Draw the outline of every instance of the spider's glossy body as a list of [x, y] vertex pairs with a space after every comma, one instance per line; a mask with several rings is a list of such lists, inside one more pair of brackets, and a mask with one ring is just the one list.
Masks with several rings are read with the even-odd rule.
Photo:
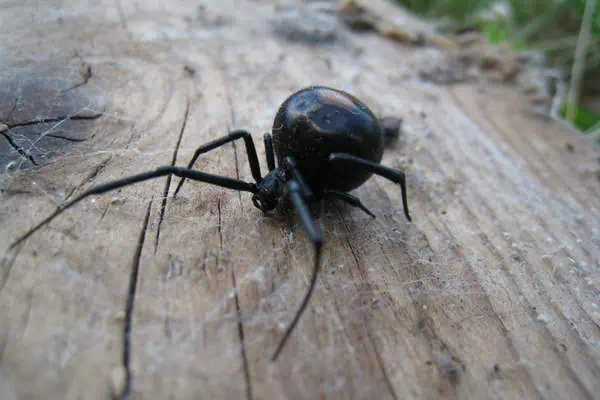
[[290, 96], [281, 106], [275, 118], [272, 132], [275, 151], [280, 165], [285, 165], [284, 159], [290, 156], [297, 160], [298, 169], [317, 198], [321, 197], [325, 189], [346, 192], [353, 190], [369, 179], [373, 172], [351, 166], [330, 165], [329, 156], [334, 153], [346, 153], [376, 163], [381, 161], [384, 149], [384, 135], [378, 119], [367, 106], [351, 95], [342, 91], [325, 87], [311, 87], [299, 91]]
[[[346, 192], [359, 187], [374, 173], [399, 184], [402, 190], [403, 209], [408, 221], [409, 217], [404, 174], [381, 165], [385, 137], [394, 136], [384, 132], [378, 119], [364, 104], [349, 94], [339, 90], [316, 86], [303, 89], [293, 94], [283, 103], [275, 117], [272, 134], [265, 134], [264, 139], [268, 173], [263, 177], [251, 133], [243, 130], [232, 131], [226, 136], [214, 140], [199, 147], [186, 168], [170, 165], [96, 186], [84, 192], [61, 207], [12, 243], [11, 247], [15, 247], [67, 209], [89, 196], [96, 195], [155, 178], [174, 175], [182, 178], [173, 196], [177, 195], [186, 179], [251, 193], [254, 205], [264, 212], [272, 211], [282, 198], [288, 198], [297, 211], [301, 222], [314, 246], [315, 258], [310, 285], [294, 318], [288, 327], [273, 356], [273, 360], [277, 358], [307, 305], [315, 286], [320, 265], [323, 236], [321, 229], [309, 211], [308, 203], [324, 198], [336, 198], [362, 210], [374, 217], [358, 198]], [[197, 171], [193, 167], [199, 156], [203, 154], [243, 138], [250, 167], [255, 183]]]

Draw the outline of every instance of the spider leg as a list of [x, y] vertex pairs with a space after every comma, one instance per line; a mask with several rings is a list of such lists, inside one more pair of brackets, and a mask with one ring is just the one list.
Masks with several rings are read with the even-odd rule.
[[[247, 131], [241, 130], [231, 131], [229, 135], [216, 139], [201, 146], [196, 150], [193, 157], [186, 168], [192, 169], [195, 163], [201, 154], [211, 151], [233, 141], [240, 139], [244, 139], [248, 159], [253, 177], [256, 182], [260, 181], [262, 178], [260, 167], [256, 151], [252, 137]], [[180, 179], [180, 181], [174, 193], [173, 197], [176, 197], [186, 178]]]
[[264, 136], [264, 143], [266, 154], [267, 164], [270, 172], [271, 171], [275, 169], [275, 159], [272, 140], [272, 135], [269, 133], [265, 133]]
[[376, 218], [376, 216], [362, 203], [360, 199], [354, 196], [347, 193], [335, 191], [327, 191], [324, 193], [324, 197], [332, 197], [341, 200], [354, 207], [359, 208], [371, 217]]
[[67, 203], [61, 206], [54, 212], [24, 234], [11, 244], [10, 248], [13, 248], [25, 240], [60, 214], [87, 197], [93, 195], [97, 195], [123, 187], [148, 180], [170, 175], [174, 175], [196, 181], [203, 182], [235, 190], [256, 193], [256, 186], [255, 184], [216, 175], [209, 174], [181, 167], [173, 166], [163, 166], [154, 170], [124, 178], [96, 186], [86, 191]]
[[297, 163], [294, 157], [288, 155], [285, 159], [286, 164], [290, 167], [293, 177], [296, 181], [300, 187], [300, 189], [304, 198], [310, 200], [313, 196], [312, 191], [302, 176], [297, 168]]
[[307, 291], [292, 321], [288, 326], [284, 335], [280, 341], [278, 346], [271, 359], [272, 361], [276, 361], [283, 348], [297, 324], [300, 318], [307, 306], [314, 291], [316, 285], [318, 274], [321, 264], [321, 250], [323, 242], [323, 236], [321, 228], [311, 215], [298, 181], [292, 180], [287, 183], [288, 193], [292, 202], [298, 213], [301, 221], [313, 244], [315, 252], [314, 264], [309, 286]]
[[329, 158], [330, 163], [350, 164], [354, 166], [371, 172], [399, 184], [401, 188], [403, 207], [406, 218], [411, 221], [408, 209], [406, 182], [405, 174], [403, 172], [394, 170], [376, 163], [345, 153], [332, 153]]

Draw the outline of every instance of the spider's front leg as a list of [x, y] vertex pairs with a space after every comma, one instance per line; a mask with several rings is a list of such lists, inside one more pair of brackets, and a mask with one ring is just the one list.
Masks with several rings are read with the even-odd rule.
[[160, 167], [155, 170], [127, 177], [95, 186], [79, 195], [69, 202], [61, 206], [53, 213], [15, 240], [9, 247], [14, 248], [44, 226], [49, 223], [56, 217], [71, 207], [88, 197], [94, 195], [98, 195], [137, 183], [165, 176], [175, 175], [176, 176], [210, 184], [217, 186], [235, 190], [253, 193], [257, 193], [257, 186], [253, 183], [249, 183], [239, 180], [221, 176], [201, 172], [186, 168], [168, 165]]
[[[244, 130], [237, 130], [231, 132], [229, 135], [216, 139], [201, 146], [196, 150], [193, 157], [186, 168], [192, 169], [199, 156], [212, 150], [216, 149], [236, 140], [243, 139], [245, 144], [248, 159], [253, 177], [256, 182], [259, 182], [262, 178], [260, 167], [254, 143], [251, 134]], [[176, 197], [186, 178], [182, 178], [179, 183], [174, 193], [173, 197]]]
[[285, 333], [272, 357], [272, 361], [276, 360], [287, 342], [307, 306], [314, 291], [316, 285], [318, 274], [321, 264], [321, 252], [323, 241], [323, 235], [321, 227], [315, 220], [311, 214], [309, 209], [302, 189], [299, 183], [293, 179], [287, 183], [288, 196], [298, 213], [300, 219], [309, 237], [313, 244], [315, 253], [314, 264], [309, 286], [300, 305], [292, 321], [288, 326]]
[[267, 162], [268, 167], [269, 171], [273, 171], [276, 167], [275, 162], [275, 155], [273, 147], [273, 142], [272, 135], [269, 133], [265, 133], [264, 136], [264, 143]]

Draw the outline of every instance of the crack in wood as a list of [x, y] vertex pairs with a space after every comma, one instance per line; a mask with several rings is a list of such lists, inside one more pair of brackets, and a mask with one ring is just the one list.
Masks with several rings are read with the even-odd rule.
[[43, 136], [48, 137], [50, 137], [58, 139], [65, 140], [71, 142], [83, 142], [89, 139], [85, 138], [82, 139], [78, 138], [73, 138], [61, 135], [47, 133]]
[[[237, 318], [238, 320], [238, 333], [241, 349], [242, 365], [243, 367], [247, 400], [253, 400], [252, 384], [250, 374], [244, 332], [244, 328], [241, 313], [241, 308], [238, 293], [238, 289], [235, 274], [235, 268], [232, 266], [232, 279]], [[236, 122], [236, 116], [228, 85], [225, 89], [225, 95], [230, 114], [230, 118], [231, 124], [235, 126]], [[217, 202], [218, 216], [218, 231], [220, 243], [220, 249], [223, 250], [222, 214], [221, 205], [221, 198], [219, 197]], [[236, 143], [233, 140], [232, 144], [234, 155], [234, 162], [236, 174], [236, 179], [240, 180], [239, 166], [239, 162]], [[240, 202], [240, 206], [243, 213], [243, 203], [241, 194], [238, 190], [238, 198]], [[228, 125], [228, 131], [231, 131], [231, 127]], [[222, 63], [223, 70], [225, 70], [225, 65]]]
[[[345, 324], [346, 320], [343, 315], [337, 298], [334, 295], [332, 301], [335, 314], [339, 320], [341, 331], [335, 332], [338, 334], [339, 332], [343, 333], [342, 338], [346, 347], [346, 351], [353, 356], [352, 358], [354, 366], [359, 368], [357, 358], [357, 353], [356, 349], [354, 345], [360, 343], [360, 341], [354, 343], [350, 336], [351, 331], [359, 337], [361, 336], [360, 332], [354, 327], [350, 327]], [[334, 293], [325, 282], [325, 287], [330, 293]]]
[[84, 62], [81, 66], [80, 69], [80, 73], [82, 80], [82, 81], [74, 85], [67, 89], [60, 91], [63, 93], [70, 92], [68, 91], [74, 90], [83, 86], [87, 85], [87, 84], [92, 76], [92, 70], [91, 65]]
[[[232, 143], [234, 154], [234, 160], [236, 175], [236, 179], [240, 180], [239, 166], [239, 162], [237, 148], [235, 141], [234, 141], [230, 143]], [[240, 207], [243, 213], [243, 203], [241, 191], [238, 191], [238, 198], [240, 203]]]
[[[29, 160], [34, 166], [39, 166], [39, 164], [30, 152], [15, 142], [8, 132], [16, 128], [20, 128], [55, 122], [60, 123], [69, 120], [94, 120], [102, 116], [104, 113], [96, 113], [89, 115], [80, 115], [62, 116], [49, 118], [35, 119], [28, 121], [16, 122], [12, 123], [4, 120], [0, 120], [0, 133], [8, 142], [13, 149], [25, 159]], [[56, 134], [46, 133], [37, 138], [36, 140], [31, 147], [32, 147], [40, 140], [46, 136], [73, 142], [81, 142], [88, 139], [76, 139]]]
[[101, 222], [104, 219], [108, 212], [111, 206], [110, 204], [108, 205], [107, 205], [101, 215], [100, 220]]
[[9, 334], [7, 333], [3, 335], [2, 336], [0, 342], [0, 368], [2, 365], [2, 363], [6, 349], [9, 339]]
[[[385, 365], [374, 340], [369, 326], [367, 326], [367, 336], [372, 345], [374, 351], [378, 366], [381, 372], [387, 388], [394, 400], [398, 400], [397, 394], [386, 370]], [[346, 235], [345, 240], [355, 261], [357, 269], [364, 282], [368, 283], [368, 277], [361, 273], [360, 262], [358, 254], [349, 238]], [[336, 206], [336, 209], [345, 229], [348, 234], [352, 233], [341, 209]], [[370, 283], [368, 288], [372, 290]]]
[[[161, 204], [159, 219], [155, 238], [154, 249], [155, 254], [158, 249], [160, 235], [162, 222], [163, 222], [166, 209], [167, 201], [168, 196], [172, 179], [172, 175], [168, 175], [163, 194]], [[178, 153], [182, 140], [184, 132], [186, 128], [189, 117], [190, 110], [191, 106], [189, 96], [186, 99], [186, 105], [183, 117], [183, 121], [172, 157], [170, 165], [174, 166], [177, 160]]]
[[51, 118], [36, 119], [28, 121], [14, 123], [10, 123], [0, 120], [0, 124], [3, 124], [8, 129], [31, 126], [48, 123], [58, 122], [62, 122], [68, 120], [94, 120], [99, 118], [105, 114], [101, 113], [95, 113], [88, 115], [77, 115], [53, 117]]
[[15, 111], [19, 103], [19, 97], [15, 97], [15, 99], [13, 103], [13, 105], [9, 113], [8, 114], [8, 118], [6, 119], [10, 120], [14, 114]]
[[384, 361], [380, 353], [377, 345], [372, 335], [370, 328], [367, 328], [367, 336], [373, 348], [374, 353], [376, 357], [377, 363], [381, 371], [386, 385], [391, 395], [394, 400], [398, 400], [399, 399], [391, 381], [386, 369]]
[[217, 200], [218, 220], [218, 232], [220, 243], [220, 248], [222, 251], [223, 247], [223, 243], [222, 224], [221, 203], [221, 199], [220, 196]]
[[[460, 381], [461, 370], [465, 371], [465, 365], [454, 353], [445, 341], [441, 339], [433, 329], [433, 324], [430, 316], [424, 314], [423, 308], [421, 306], [421, 302], [414, 294], [409, 291], [409, 296], [413, 303], [415, 309], [422, 317], [419, 321], [420, 330], [426, 338], [431, 350], [441, 351], [451, 356], [451, 362], [447, 364], [439, 365], [440, 371], [446, 380], [452, 385], [446, 388], [451, 390], [455, 397], [457, 394], [455, 387]], [[396, 400], [397, 397], [386, 370], [383, 361], [371, 336], [370, 330], [368, 336], [375, 350], [378, 363], [391, 394]], [[358, 265], [358, 260], [357, 255], [350, 241], [347, 238], [346, 241]], [[338, 209], [341, 219], [348, 233], [350, 233], [348, 225], [341, 211]], [[388, 256], [384, 254], [385, 258], [389, 261]], [[431, 198], [428, 204], [433, 204]], [[461, 368], [460, 369], [454, 364], [458, 364]], [[427, 248], [431, 248], [428, 242]], [[509, 338], [505, 338], [512, 344]], [[459, 258], [465, 260], [464, 256]], [[362, 277], [365, 281], [367, 277]], [[507, 330], [502, 331], [506, 334]], [[423, 237], [427, 242], [427, 238]]]
[[[238, 334], [241, 349], [240, 353], [242, 360], [242, 364], [244, 375], [246, 400], [252, 400], [253, 398], [252, 383], [249, 368], [243, 322], [241, 314], [241, 309], [238, 292], [238, 288], [235, 273], [235, 268], [232, 266], [231, 274], [236, 311]], [[217, 201], [218, 219], [218, 232], [220, 244], [220, 250], [223, 250], [222, 214], [221, 205], [221, 198], [219, 197]], [[234, 151], [234, 155], [236, 171], [236, 178], [239, 179], [239, 171], [238, 164], [237, 149], [234, 141], [232, 143]], [[231, 111], [233, 113], [229, 95], [227, 94], [228, 103]], [[238, 192], [240, 201], [241, 204], [241, 192]]]
[[[228, 123], [228, 132], [230, 132], [232, 125], [234, 128], [237, 124], [237, 116], [231, 95], [229, 85], [225, 85], [225, 98], [229, 112], [230, 126]], [[234, 154], [234, 158], [236, 175], [236, 179], [240, 180], [240, 173], [239, 162], [236, 141], [231, 142], [233, 148]], [[221, 67], [223, 75], [225, 75], [225, 82], [229, 82], [229, 78], [226, 73], [227, 66], [223, 60], [223, 55], [222, 53], [223, 49], [222, 48], [220, 54], [220, 59], [218, 63]], [[243, 214], [243, 206], [242, 193], [238, 191], [238, 198], [240, 202], [241, 210]]]
[[[367, 277], [362, 273], [360, 266], [361, 266], [359, 259], [360, 258], [351, 241], [346, 235], [345, 237], [345, 241], [348, 246], [356, 264], [357, 270], [361, 275], [365, 282]], [[346, 220], [342, 211], [339, 206], [335, 206], [336, 210], [345, 229], [350, 236], [352, 232]]]
[[29, 326], [31, 317], [31, 311], [33, 307], [33, 299], [34, 297], [33, 290], [28, 293], [27, 298], [27, 306], [24, 314], [22, 317], [22, 325], [23, 323], [22, 335], [24, 338], [27, 334], [27, 330]]
[[26, 150], [15, 142], [10, 135], [4, 131], [0, 131], [0, 135], [2, 135], [8, 142], [11, 147], [19, 154], [24, 158], [30, 161], [33, 165], [37, 166], [39, 165], [35, 160], [33, 156]]
[[22, 246], [20, 245], [15, 247], [10, 250], [6, 251], [0, 263], [2, 273], [0, 276], [0, 293], [4, 288], [9, 279], [12, 268], [14, 265], [14, 263], [22, 248]]
[[247, 400], [252, 400], [253, 398], [252, 386], [251, 377], [249, 369], [249, 364], [247, 354], [244, 331], [244, 327], [241, 312], [241, 310], [235, 273], [235, 268], [232, 268], [231, 273], [233, 286], [233, 290], [236, 309], [237, 322], [238, 332], [238, 336], [240, 341], [242, 362], [244, 374], [246, 389], [246, 396]]
[[123, 391], [120, 396], [122, 400], [128, 399], [132, 393], [133, 381], [133, 374], [131, 368], [131, 342], [132, 322], [135, 303], [135, 298], [139, 274], [141, 256], [146, 236], [153, 198], [149, 202], [134, 255], [133, 260], [125, 308], [125, 316], [123, 328], [123, 344], [122, 363], [126, 373], [125, 380], [125, 385]]
[[101, 172], [105, 168], [112, 158], [112, 155], [110, 155], [106, 158], [91, 171], [84, 180], [83, 180], [68, 193], [64, 198], [63, 202], [68, 200], [72, 195], [84, 186], [92, 182]]
[[26, 190], [18, 188], [16, 189], [4, 189], [0, 188], [0, 193], [10, 196], [25, 195], [34, 195], [35, 193], [34, 191]]
[[130, 40], [132, 39], [132, 35], [128, 28], [127, 20], [126, 19], [121, 0], [115, 0], [115, 6], [116, 6], [119, 17], [119, 21], [122, 28], [125, 32], [127, 36]]
[[[229, 120], [231, 121], [231, 125], [235, 127], [237, 122], [237, 117], [229, 89], [229, 85], [225, 89], [225, 98], [227, 102], [227, 107], [229, 110]], [[236, 179], [240, 179], [240, 164], [237, 152], [237, 146], [234, 140], [231, 144], [233, 148], [233, 158], [235, 162], [235, 175]], [[242, 192], [238, 192], [238, 197], [240, 201], [240, 206], [243, 213], [244, 209], [244, 204], [242, 200]], [[227, 126], [227, 130], [231, 132], [231, 126]], [[225, 65], [223, 65], [223, 70], [225, 70]]]

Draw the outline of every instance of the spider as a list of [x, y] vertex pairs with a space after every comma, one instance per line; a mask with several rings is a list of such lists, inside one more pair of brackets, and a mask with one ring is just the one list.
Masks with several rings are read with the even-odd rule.
[[[160, 177], [174, 175], [181, 179], [172, 197], [176, 197], [186, 179], [207, 183], [239, 191], [251, 192], [253, 205], [265, 213], [276, 208], [281, 199], [288, 198], [294, 206], [314, 248], [314, 262], [310, 283], [301, 303], [272, 356], [272, 362], [277, 359], [306, 308], [314, 290], [321, 263], [321, 251], [324, 240], [322, 230], [311, 214], [308, 204], [326, 198], [336, 198], [375, 217], [362, 203], [359, 199], [348, 192], [360, 186], [374, 174], [381, 176], [401, 185], [404, 215], [410, 221], [406, 191], [405, 174], [380, 165], [387, 133], [380, 122], [369, 108], [353, 96], [343, 91], [321, 86], [313, 86], [295, 92], [281, 105], [275, 117], [272, 132], [264, 135], [264, 143], [269, 171], [263, 178], [252, 136], [245, 130], [233, 131], [228, 135], [210, 142], [198, 148], [187, 167], [171, 166], [161, 166], [154, 170], [120, 179], [93, 187], [60, 207], [53, 213], [17, 239], [10, 247], [14, 248], [60, 214], [89, 196], [102, 194], [125, 186]], [[192, 168], [200, 155], [243, 138], [254, 183], [201, 172]]]

